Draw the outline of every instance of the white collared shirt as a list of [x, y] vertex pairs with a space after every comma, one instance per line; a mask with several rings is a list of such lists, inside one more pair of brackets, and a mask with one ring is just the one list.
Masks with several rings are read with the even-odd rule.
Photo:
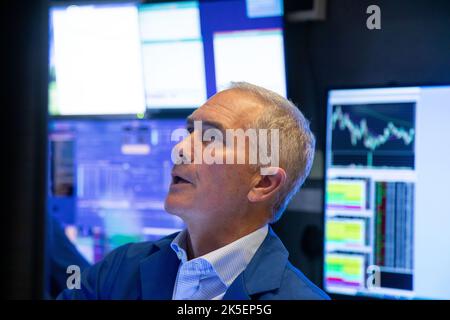
[[268, 224], [261, 228], [223, 247], [191, 260], [187, 261], [186, 244], [187, 231], [185, 229], [177, 235], [171, 243], [171, 247], [175, 252], [180, 260], [180, 263], [173, 293], [173, 300], [221, 300], [229, 287], [238, 276], [243, 272], [266, 237], [268, 232]]

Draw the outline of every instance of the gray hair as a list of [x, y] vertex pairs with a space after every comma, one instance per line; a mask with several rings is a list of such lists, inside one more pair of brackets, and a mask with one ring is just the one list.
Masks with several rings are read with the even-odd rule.
[[265, 108], [261, 115], [256, 118], [252, 124], [252, 128], [259, 129], [278, 129], [280, 138], [279, 161], [280, 165], [286, 172], [287, 177], [285, 185], [281, 189], [273, 206], [273, 211], [272, 222], [276, 222], [282, 215], [292, 197], [296, 194], [310, 173], [314, 157], [315, 143], [315, 138], [309, 127], [309, 122], [295, 104], [276, 93], [270, 90], [245, 82], [232, 82], [229, 88], [239, 90], [252, 95], [259, 100], [263, 104]]

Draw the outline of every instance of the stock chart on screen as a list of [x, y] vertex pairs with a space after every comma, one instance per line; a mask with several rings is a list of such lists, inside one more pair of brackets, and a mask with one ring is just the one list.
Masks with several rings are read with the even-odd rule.
[[371, 167], [407, 167], [414, 168], [414, 136], [415, 132], [414, 125], [415, 103], [403, 103], [387, 104], [371, 104], [370, 106], [361, 104], [351, 105], [334, 105], [331, 119], [332, 127], [332, 149], [333, 165], [359, 165]]
[[444, 137], [450, 137], [450, 86], [429, 87], [377, 88], [360, 89], [331, 90], [328, 97], [327, 122], [325, 228], [324, 286], [327, 291], [335, 294], [400, 299], [450, 299], [450, 276], [447, 271], [450, 267], [450, 256], [447, 252], [450, 245], [450, 210], [445, 202], [449, 192], [448, 182], [450, 178], [450, 151]]
[[175, 143], [171, 141], [171, 134], [173, 130], [184, 127], [185, 121], [182, 119], [158, 120], [52, 120], [49, 129], [49, 191], [48, 204], [49, 212], [62, 222], [70, 239], [74, 242], [81, 253], [91, 262], [99, 261], [110, 251], [123, 244], [130, 242], [153, 240], [177, 231], [184, 226], [179, 218], [164, 212], [164, 201], [171, 179], [171, 150]]

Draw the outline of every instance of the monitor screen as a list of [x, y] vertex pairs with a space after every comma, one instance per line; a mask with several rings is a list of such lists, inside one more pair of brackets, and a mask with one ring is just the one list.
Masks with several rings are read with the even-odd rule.
[[446, 140], [450, 135], [450, 86], [428, 87], [383, 88], [336, 90], [329, 91], [327, 114], [325, 224], [324, 286], [328, 292], [343, 295], [409, 299], [450, 299], [450, 257], [448, 253], [450, 245], [450, 210], [447, 204], [450, 176], [450, 149]]
[[180, 107], [194, 108], [202, 104], [206, 99], [206, 83], [204, 66], [203, 45], [200, 24], [200, 15], [198, 2], [191, 2], [163, 3], [143, 5], [139, 7], [140, 34], [141, 39], [146, 97], [146, 103], [149, 108], [175, 108]]
[[135, 4], [127, 3], [105, 4], [53, 6], [50, 11], [50, 60], [49, 111], [50, 115], [130, 115], [143, 114], [145, 110], [145, 97], [139, 35], [138, 14]]
[[92, 263], [100, 260], [110, 251], [123, 244], [130, 242], [155, 240], [179, 230], [184, 226], [182, 220], [165, 212], [164, 202], [171, 180], [171, 149], [178, 142], [171, 139], [172, 130], [185, 127], [185, 119], [155, 119], [148, 120], [52, 120], [49, 125], [49, 174], [48, 207], [49, 213], [58, 219], [65, 227], [66, 233], [86, 259]]
[[146, 111], [169, 109], [173, 110], [197, 108], [218, 91], [227, 87], [231, 82], [244, 81], [265, 87], [286, 96], [286, 86], [283, 29], [283, 0], [201, 0], [188, 1], [161, 2], [145, 4], [129, 3], [60, 5], [51, 6], [50, 15], [50, 53], [49, 114], [53, 116], [124, 115], [142, 118]]
[[286, 96], [286, 89], [282, 10], [282, 0], [205, 0], [195, 1], [146, 4], [139, 6], [139, 18], [147, 109], [168, 109], [195, 108], [203, 104], [206, 99], [227, 86], [233, 81], [245, 81], [266, 87]]

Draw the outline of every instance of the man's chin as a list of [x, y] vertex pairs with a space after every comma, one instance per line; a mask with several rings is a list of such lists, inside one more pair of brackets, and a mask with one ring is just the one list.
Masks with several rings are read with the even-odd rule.
[[175, 215], [180, 217], [181, 218], [183, 214], [188, 210], [187, 205], [176, 199], [171, 199], [173, 198], [169, 195], [166, 199], [164, 204], [164, 208], [167, 213]]

